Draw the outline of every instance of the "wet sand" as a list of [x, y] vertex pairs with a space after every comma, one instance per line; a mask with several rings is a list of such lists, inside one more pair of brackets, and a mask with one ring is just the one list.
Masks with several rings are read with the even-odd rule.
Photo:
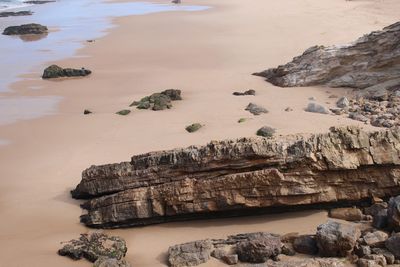
[[[94, 71], [88, 78], [54, 81], [43, 81], [39, 79], [43, 66], [13, 85], [7, 97], [23, 96], [28, 97], [57, 96], [62, 98], [56, 114], [6, 125], [0, 127], [0, 139], [9, 142], [0, 147], [0, 215], [0, 246], [1, 266], [91, 266], [85, 261], [73, 262], [56, 254], [60, 241], [71, 239], [88, 230], [79, 224], [80, 202], [70, 199], [69, 190], [79, 182], [81, 171], [91, 165], [128, 160], [131, 155], [150, 151], [205, 143], [211, 140], [252, 136], [260, 126], [268, 125], [277, 128], [278, 134], [327, 131], [331, 125], [357, 123], [351, 120], [335, 116], [308, 113], [303, 111], [310, 97], [315, 97], [317, 102], [334, 104], [334, 100], [328, 98], [331, 93], [338, 95], [350, 94], [349, 90], [317, 87], [297, 88], [277, 88], [250, 73], [287, 62], [310, 46], [317, 44], [329, 45], [352, 41], [361, 35], [388, 25], [399, 19], [400, 1], [289, 0], [273, 1], [255, 0], [250, 3], [238, 0], [202, 1], [191, 0], [184, 3], [212, 6], [208, 11], [164, 13], [120, 18], [114, 21], [118, 25], [106, 37], [87, 44], [75, 57], [55, 63], [63, 66], [86, 67]], [[267, 216], [176, 223], [113, 231], [126, 239], [129, 247], [128, 260], [135, 266], [163, 266], [166, 252], [169, 245], [201, 238], [220, 237], [239, 232], [268, 231], [279, 233], [296, 231], [313, 232], [316, 226], [326, 220], [326, 212], [305, 212]], [[159, 112], [135, 109], [129, 116], [117, 116], [114, 112], [128, 107], [133, 100], [169, 88], [180, 88], [185, 100], [173, 102], [173, 109]], [[255, 117], [243, 110], [250, 101], [267, 107], [270, 113]], [[194, 122], [201, 122], [206, 126], [194, 134], [187, 133], [183, 127]], [[232, 91], [242, 91], [255, 88], [257, 96], [232, 97]], [[84, 116], [83, 109], [91, 109], [95, 114]], [[242, 117], [250, 119], [240, 125], [237, 120]], [[294, 109], [292, 113], [283, 111], [288, 106]], [[215, 261], [206, 265], [221, 265]]]

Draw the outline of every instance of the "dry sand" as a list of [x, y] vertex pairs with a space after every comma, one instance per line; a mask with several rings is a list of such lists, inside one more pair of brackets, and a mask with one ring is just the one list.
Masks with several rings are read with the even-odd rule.
[[[184, 3], [213, 6], [209, 11], [170, 13], [125, 17], [115, 21], [119, 26], [104, 38], [89, 44], [78, 52], [80, 56], [57, 63], [63, 66], [86, 67], [95, 72], [88, 78], [59, 81], [43, 81], [39, 79], [41, 68], [13, 86], [14, 92], [7, 96], [62, 96], [58, 114], [37, 119], [24, 121], [0, 127], [0, 138], [10, 142], [0, 147], [0, 215], [0, 267], [49, 266], [91, 266], [86, 261], [74, 262], [56, 255], [60, 241], [71, 239], [88, 230], [79, 224], [80, 204], [70, 198], [69, 190], [79, 182], [81, 170], [91, 165], [127, 160], [133, 154], [194, 144], [203, 144], [211, 140], [253, 135], [260, 126], [267, 125], [277, 128], [280, 134], [303, 132], [321, 132], [336, 124], [354, 124], [354, 121], [334, 116], [307, 113], [303, 111], [311, 95], [322, 103], [329, 101], [327, 90], [338, 95], [348, 94], [348, 90], [319, 88], [277, 88], [250, 74], [286, 62], [312, 45], [319, 44], [329, 45], [351, 41], [364, 34], [399, 20], [400, 1], [396, 0], [374, 1], [317, 0], [241, 1], [237, 0], [201, 1], [191, 0]], [[178, 223], [114, 231], [127, 239], [129, 249], [128, 258], [134, 266], [164, 266], [166, 248], [172, 244], [208, 237], [222, 237], [236, 232], [269, 231], [280, 233], [293, 231], [310, 232], [327, 218], [325, 212], [303, 212], [291, 214]], [[118, 116], [113, 113], [127, 107], [131, 102], [144, 96], [168, 88], [179, 88], [183, 90], [184, 101], [176, 102], [171, 110], [159, 112], [134, 110], [129, 116]], [[271, 113], [255, 117], [243, 109], [250, 101], [265, 106]], [[193, 134], [186, 133], [184, 127], [193, 122], [201, 122], [207, 126]], [[258, 96], [233, 97], [232, 91], [255, 89]], [[96, 112], [88, 117], [81, 114], [86, 107]], [[237, 120], [242, 117], [251, 119], [239, 125]], [[293, 112], [283, 111], [288, 106], [294, 108]], [[209, 266], [219, 264], [212, 261]]]

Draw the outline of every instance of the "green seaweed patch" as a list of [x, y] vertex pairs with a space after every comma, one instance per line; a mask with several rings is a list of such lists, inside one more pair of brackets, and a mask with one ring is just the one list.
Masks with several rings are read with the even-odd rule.
[[194, 123], [190, 125], [185, 128], [187, 132], [192, 133], [197, 131], [204, 126], [199, 123]]
[[132, 110], [124, 109], [122, 110], [121, 110], [117, 112], [116, 113], [116, 114], [125, 116], [126, 115], [127, 115], [132, 112], [130, 111]]

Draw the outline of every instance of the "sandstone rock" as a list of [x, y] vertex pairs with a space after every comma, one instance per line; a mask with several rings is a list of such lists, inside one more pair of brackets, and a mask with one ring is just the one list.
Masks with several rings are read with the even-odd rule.
[[373, 254], [380, 255], [384, 256], [386, 260], [387, 264], [394, 264], [395, 260], [395, 256], [390, 252], [386, 249], [380, 248], [373, 248], [372, 250]]
[[46, 34], [48, 31], [47, 27], [39, 24], [32, 23], [30, 24], [26, 24], [18, 26], [10, 26], [4, 29], [6, 30], [3, 31], [3, 35], [16, 35], [35, 34]]
[[[91, 262], [94, 262], [100, 258], [100, 257], [111, 258], [118, 260], [122, 260], [127, 252], [126, 242], [121, 238], [116, 236], [107, 236], [106, 234], [97, 232], [86, 234], [81, 234], [79, 239], [69, 241], [63, 243], [65, 244], [58, 252], [59, 255], [69, 257], [75, 260], [85, 258]], [[108, 265], [100, 265], [104, 267]]]
[[300, 56], [294, 58], [293, 61], [287, 64], [255, 74], [264, 77], [270, 82], [276, 85], [284, 87], [319, 85], [327, 85], [333, 87], [349, 87], [362, 89], [382, 83], [393, 79], [400, 78], [400, 61], [398, 57], [399, 49], [397, 45], [400, 40], [400, 21], [387, 27], [380, 31], [376, 31], [362, 37], [353, 43], [345, 45], [333, 46], [326, 47], [322, 46], [315, 46], [308, 49]]
[[134, 156], [127, 162], [90, 167], [83, 172], [81, 182], [72, 193], [74, 198], [89, 198], [82, 206], [88, 212], [81, 217], [82, 222], [91, 227], [120, 227], [135, 226], [174, 220], [185, 220], [201, 217], [243, 215], [269, 211], [277, 207], [281, 211], [288, 207], [345, 201], [360, 201], [373, 196], [381, 197], [400, 193], [399, 179], [400, 171], [400, 136], [395, 129], [369, 133], [355, 127], [331, 128], [331, 133], [321, 134], [279, 136], [273, 139], [259, 138], [244, 138], [236, 140], [215, 141], [205, 146], [192, 146], [187, 148], [155, 152]]
[[124, 259], [119, 260], [114, 258], [100, 257], [94, 262], [93, 267], [131, 267], [131, 265]]
[[353, 250], [359, 237], [361, 236], [360, 230], [356, 227], [352, 225], [342, 224], [334, 221], [330, 221], [324, 224], [323, 224], [318, 227], [316, 235], [316, 239], [319, 250], [320, 255], [325, 256], [334, 257], [338, 256], [345, 257], [349, 255]]
[[[314, 258], [312, 259], [295, 259], [287, 261], [280, 261], [276, 262], [270, 261], [267, 263], [266, 267], [344, 267], [348, 265], [345, 265], [342, 259], [332, 258], [327, 259], [323, 258]], [[258, 265], [251, 265], [253, 266], [248, 266], [251, 267], [258, 267]], [[262, 266], [263, 267], [266, 265]]]
[[258, 130], [257, 129], [256, 135], [264, 137], [271, 138], [273, 137], [276, 131], [274, 128], [267, 126], [263, 126], [263, 127]]
[[66, 68], [62, 68], [56, 65], [51, 65], [44, 70], [42, 77], [43, 79], [47, 79], [63, 77], [77, 77], [86, 76], [91, 74], [91, 71], [87, 69], [83, 68], [79, 69]]
[[304, 254], [314, 255], [318, 253], [318, 248], [317, 243], [314, 236], [308, 235], [301, 235], [294, 240], [293, 247], [296, 252]]
[[0, 12], [0, 17], [19, 16], [28, 16], [33, 14], [33, 12], [29, 11], [18, 11], [16, 12]]
[[388, 223], [390, 228], [397, 232], [399, 232], [400, 230], [400, 194], [399, 196], [391, 198], [388, 204], [388, 212], [387, 210], [388, 218]]
[[249, 103], [247, 107], [244, 109], [246, 110], [253, 114], [254, 115], [261, 115], [263, 113], [268, 113], [268, 110], [263, 107], [253, 103]]
[[400, 233], [396, 233], [392, 235], [386, 240], [385, 245], [388, 250], [389, 251], [397, 258], [395, 259], [400, 259]]
[[383, 247], [385, 243], [385, 242], [388, 238], [388, 234], [384, 233], [386, 232], [378, 231], [373, 232], [367, 233], [367, 234], [363, 236], [364, 243], [373, 248], [376, 247]]
[[210, 239], [206, 239], [173, 246], [169, 248], [168, 253], [168, 261], [171, 267], [178, 267], [195, 266], [207, 262], [210, 258], [210, 254], [214, 247]]
[[199, 123], [194, 123], [190, 125], [185, 128], [187, 132], [192, 133], [197, 131], [204, 126]]
[[350, 221], [360, 221], [364, 219], [364, 216], [361, 210], [357, 208], [353, 207], [351, 208], [339, 208], [330, 210], [329, 215], [332, 218], [340, 219]]
[[329, 109], [324, 106], [320, 104], [314, 103], [309, 103], [307, 107], [306, 106], [305, 111], [314, 113], [329, 114], [331, 114], [330, 113]]
[[237, 248], [236, 248], [238, 256], [240, 261], [244, 262], [257, 263], [261, 263], [266, 262], [269, 258], [274, 258], [280, 254], [282, 245], [281, 241], [279, 236], [274, 235], [270, 234], [271, 235], [264, 235], [260, 237], [249, 240], [243, 241], [237, 244]]
[[231, 255], [225, 255], [222, 259], [226, 264], [230, 265], [234, 265], [238, 263], [238, 256], [237, 254], [233, 254]]
[[233, 95], [238, 96], [253, 95], [253, 97], [256, 93], [256, 91], [252, 89], [248, 90], [247, 90], [243, 92], [234, 92]]

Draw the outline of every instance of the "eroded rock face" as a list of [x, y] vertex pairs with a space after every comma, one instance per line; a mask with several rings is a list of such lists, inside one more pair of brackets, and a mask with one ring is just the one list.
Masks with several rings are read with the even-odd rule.
[[127, 247], [125, 242], [122, 238], [115, 236], [108, 236], [103, 233], [93, 232], [95, 233], [83, 234], [77, 239], [62, 243], [65, 245], [57, 253], [62, 256], [66, 256], [76, 260], [83, 258], [87, 259], [91, 262], [96, 262], [99, 258], [103, 258], [98, 262], [99, 266], [109, 266], [102, 263], [106, 259], [116, 259], [122, 267], [123, 262], [119, 262], [124, 258], [127, 251]]
[[92, 73], [91, 72], [91, 71], [87, 69], [83, 68], [79, 69], [67, 68], [63, 68], [56, 65], [51, 65], [44, 70], [42, 77], [43, 79], [47, 79], [65, 77], [77, 77], [86, 76]]
[[6, 28], [3, 32], [3, 35], [16, 35], [35, 34], [46, 34], [48, 31], [47, 27], [39, 24], [33, 23], [29, 24], [26, 24], [18, 26], [10, 26]]
[[254, 74], [264, 77], [270, 82], [275, 85], [285, 87], [301, 86], [326, 85], [333, 87], [349, 87], [362, 89], [377, 85], [400, 77], [400, 48], [398, 44], [400, 41], [400, 21], [385, 28], [381, 31], [376, 31], [362, 37], [357, 40], [353, 43], [345, 45], [335, 45], [327, 47], [321, 46], [315, 46], [308, 49], [300, 56], [296, 57], [290, 62], [284, 65]]
[[89, 199], [81, 206], [88, 211], [80, 219], [86, 226], [107, 228], [136, 226], [175, 220], [191, 219], [200, 217], [241, 215], [258, 212], [266, 212], [270, 208], [286, 209], [284, 207], [347, 201], [359, 201], [374, 196], [379, 197], [400, 194], [400, 160], [400, 134], [394, 129], [378, 132], [367, 133], [355, 127], [333, 128], [330, 133], [309, 135], [295, 135], [271, 139], [259, 138], [244, 138], [236, 140], [216, 141], [204, 146], [192, 146], [187, 148], [155, 152], [133, 156], [130, 162], [125, 162], [91, 167], [83, 172], [81, 182], [72, 193], [73, 197]]

